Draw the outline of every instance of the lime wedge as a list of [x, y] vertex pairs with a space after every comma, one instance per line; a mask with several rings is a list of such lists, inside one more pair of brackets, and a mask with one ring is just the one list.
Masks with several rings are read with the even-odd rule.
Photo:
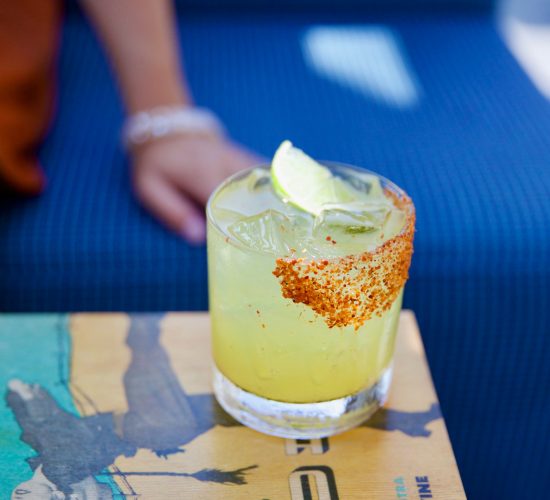
[[320, 215], [324, 205], [332, 203], [349, 203], [362, 198], [362, 194], [339, 178], [332, 175], [331, 171], [318, 163], [299, 149], [293, 147], [291, 142], [287, 140], [280, 145], [275, 154], [271, 166], [271, 176], [274, 189], [279, 196], [290, 203], [307, 212], [316, 215]]

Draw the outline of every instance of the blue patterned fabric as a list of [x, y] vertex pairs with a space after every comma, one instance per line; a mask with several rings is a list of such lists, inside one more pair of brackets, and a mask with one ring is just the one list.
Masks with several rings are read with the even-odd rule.
[[[550, 103], [538, 94], [501, 42], [488, 14], [471, 12], [395, 15], [359, 13], [224, 13], [194, 11], [182, 17], [181, 26], [186, 65], [197, 102], [218, 112], [235, 138], [269, 157], [281, 139], [289, 138], [316, 157], [350, 162], [382, 173], [407, 190], [416, 202], [418, 219], [414, 258], [405, 303], [417, 313], [442, 406], [469, 499], [534, 498], [549, 489], [550, 383]], [[3, 200], [0, 206], [0, 309], [9, 311], [140, 310], [206, 309], [207, 303], [205, 252], [167, 233], [134, 201], [129, 188], [128, 166], [118, 141], [123, 109], [98, 43], [80, 15], [72, 10], [66, 21], [60, 63], [61, 84], [58, 119], [40, 155], [50, 180], [47, 192], [36, 200]], [[323, 42], [335, 35], [343, 52], [322, 60]], [[355, 42], [371, 48], [374, 55], [366, 63], [353, 49]], [[395, 66], [380, 65], [377, 53], [398, 55]], [[342, 27], [354, 32], [351, 38], [342, 35]], [[322, 24], [321, 32], [309, 30]]]
[[180, 9], [198, 8], [237, 9], [243, 8], [259, 10], [270, 10], [283, 8], [296, 10], [303, 9], [316, 9], [337, 6], [339, 10], [343, 7], [354, 8], [396, 8], [405, 9], [438, 8], [466, 8], [489, 7], [495, 4], [495, 0], [279, 0], [275, 2], [271, 0], [175, 0]]

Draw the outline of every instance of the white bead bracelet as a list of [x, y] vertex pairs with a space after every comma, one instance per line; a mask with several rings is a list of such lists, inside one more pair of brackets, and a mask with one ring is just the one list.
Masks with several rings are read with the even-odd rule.
[[149, 141], [175, 134], [181, 133], [215, 135], [221, 135], [224, 131], [223, 126], [215, 114], [205, 108], [187, 107], [159, 107], [150, 110], [139, 112], [129, 117], [125, 122], [122, 133], [123, 142], [128, 149], [143, 144]]

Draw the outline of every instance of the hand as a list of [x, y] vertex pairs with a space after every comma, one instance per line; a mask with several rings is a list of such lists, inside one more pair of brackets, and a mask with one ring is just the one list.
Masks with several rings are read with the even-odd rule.
[[248, 167], [262, 163], [261, 159], [237, 145], [220, 136], [211, 136], [185, 135], [181, 134], [167, 137], [142, 145], [133, 152], [133, 185], [138, 198], [155, 216], [169, 228], [193, 243], [200, 243], [204, 241], [206, 232], [203, 207], [212, 191], [227, 177], [233, 173]]

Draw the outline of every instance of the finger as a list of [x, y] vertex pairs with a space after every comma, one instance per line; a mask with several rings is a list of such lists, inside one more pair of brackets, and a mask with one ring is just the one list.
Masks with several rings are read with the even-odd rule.
[[238, 157], [235, 167], [246, 168], [259, 166], [266, 165], [270, 165], [270, 160], [267, 158], [259, 155], [254, 152], [247, 149], [247, 148], [240, 147], [235, 149]]
[[159, 175], [142, 174], [135, 181], [136, 192], [145, 206], [168, 227], [185, 238], [192, 243], [199, 243], [204, 242], [206, 233], [204, 218], [197, 208], [168, 180]]
[[241, 146], [237, 146], [231, 143], [231, 154], [229, 155], [226, 167], [227, 171], [231, 173], [247, 168], [268, 164], [270, 161]]
[[[202, 206], [205, 206], [211, 193], [227, 176], [220, 168], [214, 168], [210, 170], [205, 170], [202, 166], [192, 167], [191, 175], [187, 172], [174, 172], [169, 174], [171, 182], [182, 192], [188, 195], [193, 201]], [[211, 164], [216, 167], [216, 163]]]
[[236, 147], [229, 147], [224, 150], [222, 154], [218, 152], [210, 152], [211, 156], [203, 159], [204, 164], [212, 166], [207, 171], [202, 167], [198, 167], [192, 183], [189, 183], [188, 176], [180, 175], [178, 171], [171, 173], [171, 180], [182, 190], [187, 193], [198, 203], [205, 205], [214, 189], [228, 177], [236, 172], [256, 165], [265, 164], [260, 158], [255, 156]]

